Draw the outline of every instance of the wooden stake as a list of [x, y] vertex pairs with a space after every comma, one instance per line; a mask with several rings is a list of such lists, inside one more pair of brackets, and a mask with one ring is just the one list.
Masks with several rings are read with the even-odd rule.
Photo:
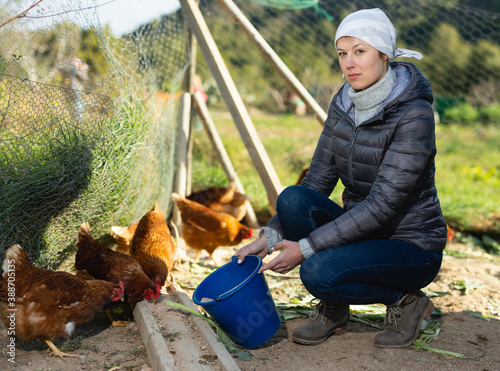
[[[237, 189], [240, 193], [245, 193], [242, 185], [229, 157], [213, 121], [200, 93], [198, 92], [193, 95], [193, 104], [197, 112], [200, 117], [209, 138], [217, 154], [219, 160], [222, 165], [227, 177], [229, 181], [234, 181]], [[254, 211], [249, 201], [245, 202], [246, 210], [245, 219], [248, 225], [252, 228], [260, 228]]]
[[264, 147], [261, 142], [244, 104], [232, 79], [221, 55], [204, 19], [199, 8], [194, 0], [181, 0], [180, 4], [192, 31], [196, 37], [201, 50], [214, 78], [218, 85], [219, 89], [228, 109], [231, 114], [245, 145], [266, 189], [271, 206], [275, 208], [278, 195], [282, 189], [281, 184]]
[[[190, 61], [189, 68], [186, 70], [184, 78], [184, 91], [193, 94], [193, 85], [196, 72], [196, 66], [197, 44], [195, 36], [192, 33], [190, 29], [188, 31], [188, 38], [189, 42], [186, 46], [187, 52], [190, 56]], [[192, 156], [193, 140], [192, 135], [189, 135], [189, 142], [187, 147], [186, 168], [186, 195], [189, 195], [191, 193], [192, 181]], [[191, 113], [190, 126], [190, 131], [192, 130], [193, 124], [193, 116]], [[200, 1], [196, 0], [197, 4]]]
[[[188, 148], [190, 132], [191, 106], [191, 94], [184, 92], [181, 96], [179, 125], [177, 139], [176, 170], [174, 192], [179, 193], [182, 197], [186, 197], [187, 184], [186, 180], [187, 176]], [[181, 223], [180, 213], [174, 203], [172, 218], [172, 222], [178, 227], [180, 227]]]

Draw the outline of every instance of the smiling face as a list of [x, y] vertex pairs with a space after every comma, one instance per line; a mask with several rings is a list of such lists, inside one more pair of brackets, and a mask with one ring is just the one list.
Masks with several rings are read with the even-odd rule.
[[341, 37], [337, 42], [337, 52], [339, 59], [339, 63], [346, 79], [355, 91], [363, 90], [371, 86], [380, 80], [386, 74], [388, 67], [388, 57], [367, 43], [357, 38], [351, 37]]

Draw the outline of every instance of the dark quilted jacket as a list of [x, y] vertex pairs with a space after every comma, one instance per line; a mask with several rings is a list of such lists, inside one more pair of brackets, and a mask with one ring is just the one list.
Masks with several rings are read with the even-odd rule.
[[[434, 183], [435, 171], [434, 159], [436, 154], [434, 117], [431, 105], [433, 98], [429, 80], [411, 63], [393, 63], [390, 64], [398, 78], [392, 92], [383, 104], [383, 108], [372, 118], [364, 122], [357, 128], [348, 112], [352, 112], [352, 103], [347, 93], [349, 85], [345, 85], [333, 98], [323, 130], [306, 177], [301, 184], [329, 196], [340, 178], [345, 188], [343, 195], [345, 214], [311, 233], [308, 239], [315, 252], [368, 239], [398, 239], [406, 241], [428, 251], [441, 251], [445, 248], [447, 231]], [[276, 215], [268, 222], [268, 226], [282, 232]]]

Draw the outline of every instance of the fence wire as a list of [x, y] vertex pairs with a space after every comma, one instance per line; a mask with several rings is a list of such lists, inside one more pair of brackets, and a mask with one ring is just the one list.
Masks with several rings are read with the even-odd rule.
[[[463, 5], [458, 1], [436, 1], [422, 0], [411, 2], [400, 0], [355, 0], [319, 1], [303, 9], [281, 9], [280, 3], [289, 2], [257, 0], [233, 0], [259, 32], [320, 104], [326, 110], [333, 95], [345, 81], [339, 68], [334, 43], [335, 32], [342, 19], [350, 13], [360, 9], [378, 7], [388, 14], [398, 32], [397, 47], [413, 49], [421, 52], [425, 57], [420, 61], [402, 58], [397, 60], [415, 63], [430, 79], [436, 99], [436, 109], [442, 117], [447, 107], [466, 102], [475, 107], [498, 105], [500, 100], [500, 13]], [[218, 46], [226, 60], [230, 72], [246, 103], [269, 111], [288, 112], [297, 107], [293, 101], [296, 97], [280, 76], [273, 70], [223, 8], [214, 0], [200, 0], [200, 7]], [[210, 86], [210, 72], [203, 69], [203, 61], [199, 60], [198, 70], [206, 84]], [[317, 12], [318, 5], [324, 12]]]
[[135, 222], [157, 202], [165, 212], [169, 212], [175, 145], [178, 96], [190, 51], [186, 49], [187, 29], [185, 22], [174, 16], [161, 18], [154, 23], [140, 26], [125, 35], [114, 35], [109, 27], [101, 25], [96, 10], [99, 4], [91, 0], [67, 1], [45, 0], [32, 7], [33, 1], [0, 2], [0, 61], [0, 258], [13, 243], [19, 243], [37, 265], [54, 268], [75, 249], [75, 235], [81, 223], [88, 221], [96, 238], [107, 236], [110, 226]]

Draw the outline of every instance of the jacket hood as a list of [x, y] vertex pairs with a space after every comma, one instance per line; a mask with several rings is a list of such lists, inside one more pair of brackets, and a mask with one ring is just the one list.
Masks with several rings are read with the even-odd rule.
[[[406, 62], [390, 62], [390, 66], [396, 74], [396, 80], [392, 91], [381, 106], [381, 109], [397, 104], [406, 102], [415, 99], [423, 99], [432, 104], [434, 100], [430, 83], [426, 76], [412, 63]], [[347, 81], [336, 95], [333, 100], [345, 113], [353, 113], [353, 103], [348, 94], [350, 85]]]

